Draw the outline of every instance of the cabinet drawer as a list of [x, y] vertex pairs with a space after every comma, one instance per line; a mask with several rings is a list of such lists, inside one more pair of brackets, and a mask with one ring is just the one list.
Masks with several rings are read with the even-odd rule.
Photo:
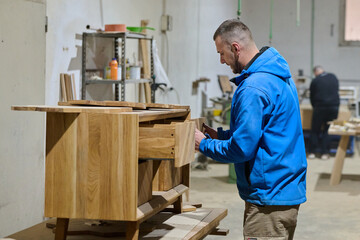
[[139, 130], [139, 158], [150, 159], [174, 159], [174, 167], [180, 167], [191, 162], [194, 158], [195, 150], [195, 139], [194, 135], [195, 129], [195, 123], [190, 121], [183, 122], [173, 122], [169, 124], [141, 124]]

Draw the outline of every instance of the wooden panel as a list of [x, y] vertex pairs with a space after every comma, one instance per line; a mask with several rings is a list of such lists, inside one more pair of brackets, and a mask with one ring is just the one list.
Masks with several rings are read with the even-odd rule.
[[152, 189], [153, 169], [153, 161], [149, 160], [150, 161], [144, 161], [139, 163], [138, 168], [138, 206], [142, 204], [151, 200], [152, 196]]
[[158, 120], [170, 118], [183, 117], [185, 117], [189, 115], [189, 110], [183, 109], [173, 109], [169, 110], [162, 110], [158, 111], [154, 110], [142, 111], [133, 111], [139, 114], [139, 121], [142, 122]]
[[146, 107], [148, 108], [152, 108], [167, 109], [185, 109], [189, 110], [190, 108], [190, 106], [186, 105], [170, 104], [151, 103], [146, 103]]
[[59, 102], [58, 105], [66, 106], [73, 105], [93, 106], [113, 107], [131, 107], [135, 109], [146, 109], [146, 105], [143, 103], [132, 102], [122, 101], [104, 101], [84, 100], [71, 100], [73, 101], [63, 102]]
[[190, 121], [187, 121], [182, 124], [176, 124], [176, 128], [175, 135], [176, 138], [175, 143], [176, 141], [175, 150], [175, 167], [180, 167], [185, 165], [193, 161], [195, 156], [195, 123]]
[[111, 113], [111, 114], [127, 112], [132, 112], [132, 108], [124, 107], [92, 107], [76, 106], [78, 107], [72, 106], [57, 106], [35, 105], [25, 105], [23, 106], [12, 106], [11, 110], [26, 111], [32, 111], [49, 112], [70, 113]]
[[203, 123], [207, 122], [206, 121], [206, 118], [204, 117], [199, 117], [201, 118], [192, 119], [190, 120], [195, 122], [195, 126], [198, 130], [202, 131], [203, 129], [202, 130], [203, 126], [202, 128]]
[[136, 114], [103, 114], [83, 113], [77, 114], [47, 113], [46, 169], [45, 190], [45, 216], [50, 217], [75, 218], [114, 220], [136, 220], [138, 181], [138, 119]]
[[166, 160], [154, 160], [154, 171], [153, 186], [153, 191], [167, 191], [178, 185], [183, 182], [182, 175], [182, 168], [175, 168], [174, 163], [174, 161]]
[[174, 147], [175, 149], [175, 129], [173, 128], [156, 129], [153, 125], [148, 125], [145, 127], [140, 126], [139, 135], [139, 158], [154, 158], [171, 159], [175, 159]]
[[184, 122], [173, 122], [170, 124], [157, 124], [151, 125], [141, 124], [139, 134], [139, 157], [152, 159], [156, 158], [163, 159], [175, 159], [175, 167], [180, 167], [193, 161], [195, 152], [194, 145], [195, 147], [195, 142], [194, 133], [195, 123], [190, 121]]

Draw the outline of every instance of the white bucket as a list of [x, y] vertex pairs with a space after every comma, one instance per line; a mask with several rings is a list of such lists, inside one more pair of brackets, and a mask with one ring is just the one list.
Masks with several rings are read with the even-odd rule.
[[140, 67], [138, 66], [131, 66], [130, 69], [130, 79], [140, 79]]

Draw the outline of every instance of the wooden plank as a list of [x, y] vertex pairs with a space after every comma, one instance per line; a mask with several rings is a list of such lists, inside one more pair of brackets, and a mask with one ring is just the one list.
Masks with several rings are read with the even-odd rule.
[[[143, 66], [142, 68], [143, 78], [147, 79], [151, 79], [151, 74], [149, 56], [148, 40], [143, 39], [139, 39], [139, 48], [142, 62]], [[146, 103], [151, 103], [151, 91], [150, 84], [148, 83], [143, 83], [142, 85], [144, 88], [145, 95], [145, 99]], [[141, 25], [142, 27], [146, 27], [149, 21], [150, 20], [141, 20]], [[146, 33], [146, 29], [144, 28], [142, 32], [145, 34]]]
[[75, 82], [75, 78], [74, 74], [71, 74], [71, 79], [72, 87], [73, 95], [73, 99], [76, 100], [77, 98], [76, 91]]
[[188, 188], [181, 184], [168, 191], [164, 192], [159, 192], [153, 191], [153, 196], [152, 200], [138, 207], [137, 212], [137, 219], [142, 222], [164, 209], [176, 201], [178, 197], [188, 190]]
[[212, 232], [215, 227], [219, 225], [219, 223], [227, 214], [227, 210], [225, 209], [212, 209], [210, 213], [204, 218], [203, 218], [201, 222], [192, 229], [190, 233], [189, 233], [185, 236], [184, 240], [196, 240], [201, 238], [201, 236], [205, 236]]
[[139, 121], [142, 122], [160, 120], [170, 118], [184, 117], [188, 115], [189, 111], [185, 109], [171, 109], [173, 110], [161, 111], [143, 111], [135, 110], [132, 112], [139, 114]]
[[340, 140], [339, 145], [336, 152], [336, 155], [330, 180], [330, 185], [336, 185], [340, 183], [342, 171], [343, 170], [344, 160], [346, 154], [346, 150], [349, 142], [349, 136], [345, 135], [343, 135]]
[[193, 161], [195, 157], [195, 123], [190, 121], [187, 121], [183, 123], [179, 123], [175, 125], [175, 167], [180, 167], [185, 165]]
[[11, 108], [12, 110], [23, 111], [33, 111], [48, 112], [69, 113], [107, 113], [111, 114], [128, 112], [132, 112], [132, 108], [124, 107], [118, 107], [114, 108], [110, 107], [82, 107], [76, 106], [78, 107], [68, 106], [57, 106], [35, 105], [19, 105], [17, 106], [12, 106]]
[[85, 100], [74, 100], [67, 102], [71, 105], [75, 105], [94, 106], [115, 107], [131, 107], [135, 109], [146, 109], [146, 105], [143, 103], [132, 102], [122, 101], [103, 101]]
[[170, 104], [153, 103], [146, 103], [146, 108], [151, 108], [168, 109], [185, 109], [189, 110], [190, 108], [191, 107], [186, 105]]
[[68, 101], [73, 100], [74, 100], [72, 88], [72, 84], [70, 75], [68, 74], [64, 74], [65, 80], [65, 87]]
[[63, 101], [66, 102], [68, 101], [68, 99], [65, 86], [65, 79], [64, 74], [60, 74], [60, 82], [62, 97]]
[[50, 217], [97, 219], [114, 220], [136, 220], [138, 185], [138, 126], [137, 115], [102, 114], [84, 113], [76, 114], [48, 113], [47, 117], [45, 199], [45, 216]]

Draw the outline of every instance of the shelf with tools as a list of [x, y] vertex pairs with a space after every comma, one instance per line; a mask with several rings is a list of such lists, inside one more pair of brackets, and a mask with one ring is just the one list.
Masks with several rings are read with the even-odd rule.
[[[81, 99], [84, 100], [86, 99], [86, 91], [87, 85], [92, 84], [115, 84], [114, 97], [114, 101], [125, 101], [125, 84], [134, 84], [138, 83], [151, 84], [154, 82], [154, 71], [153, 54], [152, 47], [150, 47], [150, 65], [148, 70], [148, 74], [142, 78], [138, 79], [126, 79], [126, 41], [129, 39], [135, 39], [139, 40], [139, 45], [142, 43], [140, 41], [150, 41], [150, 45], [152, 46], [153, 37], [149, 37], [146, 35], [138, 33], [124, 32], [102, 32], [92, 33], [84, 32], [82, 36], [82, 90]], [[120, 78], [118, 80], [102, 79], [90, 79], [87, 76], [88, 70], [92, 70], [87, 68], [87, 40], [90, 38], [110, 38], [114, 40], [113, 44], [114, 50], [114, 58], [116, 58], [122, 70]], [[155, 95], [153, 89], [151, 89], [151, 99], [153, 100]], [[143, 42], [142, 44], [147, 44]]]

